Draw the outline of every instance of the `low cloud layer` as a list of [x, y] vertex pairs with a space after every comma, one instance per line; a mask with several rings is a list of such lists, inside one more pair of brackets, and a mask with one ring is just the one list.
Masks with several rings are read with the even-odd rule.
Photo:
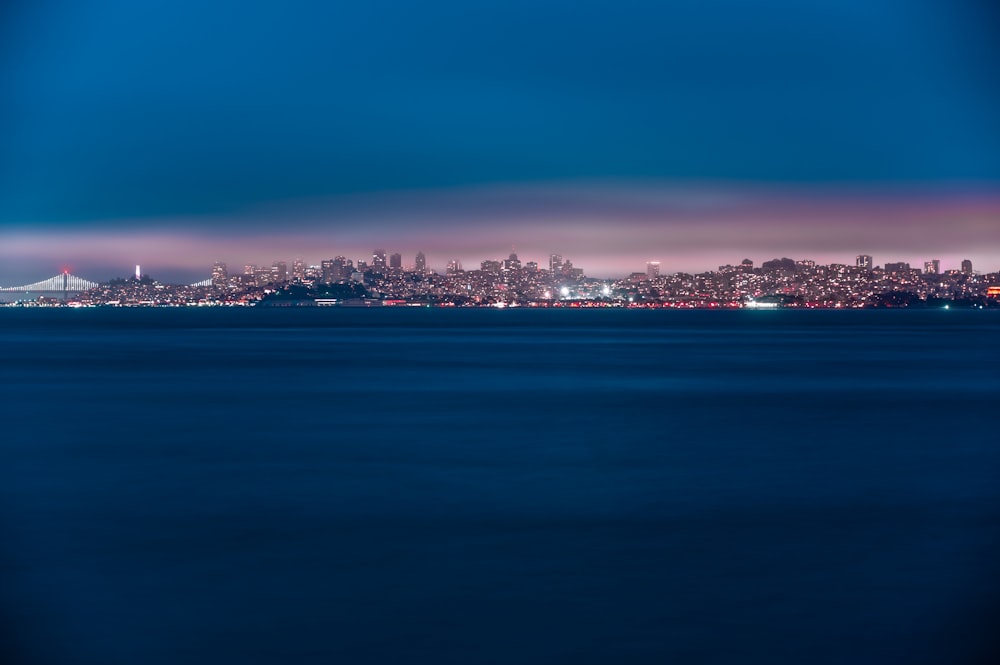
[[1000, 189], [982, 186], [938, 188], [758, 187], [726, 184], [601, 181], [527, 185], [512, 184], [439, 191], [405, 191], [278, 203], [214, 216], [101, 220], [61, 227], [19, 226], [0, 230], [0, 284], [35, 280], [66, 267], [85, 277], [101, 279], [130, 273], [136, 263], [162, 279], [185, 280], [207, 275], [214, 260], [237, 265], [303, 258], [311, 264], [338, 254], [356, 260], [369, 257], [375, 247], [402, 253], [407, 263], [418, 250], [427, 253], [430, 265], [440, 268], [454, 258], [473, 268], [483, 259], [503, 257], [514, 248], [523, 260], [545, 261], [549, 253], [560, 253], [593, 275], [612, 276], [642, 269], [646, 260], [659, 260], [665, 271], [701, 271], [749, 258], [759, 261], [782, 256], [829, 262], [852, 262], [856, 253], [874, 254], [877, 263], [900, 260], [915, 262], [939, 257], [946, 269], [969, 257], [980, 271], [1000, 268]]

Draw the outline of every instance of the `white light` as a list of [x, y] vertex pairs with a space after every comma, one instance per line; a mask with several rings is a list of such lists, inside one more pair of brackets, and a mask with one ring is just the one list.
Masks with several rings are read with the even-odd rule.
[[568, 297], [570, 293], [570, 291], [568, 287], [564, 286], [560, 288], [560, 292], [563, 297]]
[[608, 285], [604, 285], [602, 289], [602, 294], [606, 296], [610, 294], [610, 288]]

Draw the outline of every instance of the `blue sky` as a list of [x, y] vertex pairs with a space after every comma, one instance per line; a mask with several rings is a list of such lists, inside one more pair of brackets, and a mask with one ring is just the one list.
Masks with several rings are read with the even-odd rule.
[[[468, 251], [480, 251], [485, 237], [522, 234], [526, 226], [571, 233], [572, 190], [641, 192], [640, 198], [689, 186], [719, 199], [757, 187], [769, 201], [839, 188], [852, 210], [883, 189], [906, 206], [907, 192], [947, 191], [995, 201], [1000, 181], [1000, 76], [996, 11], [989, 2], [919, 0], [604, 2], [536, 0], [321, 3], [77, 1], [12, 1], [0, 12], [0, 259], [19, 273], [53, 246], [55, 263], [73, 262], [58, 237], [114, 237], [119, 243], [174, 234], [226, 254], [226, 240], [275, 246], [274, 220], [308, 252], [346, 253], [423, 232], [425, 252], [456, 229], [435, 223], [434, 200], [447, 212], [465, 204]], [[829, 233], [830, 216], [808, 214], [784, 222], [804, 245]], [[727, 247], [706, 245], [702, 253], [719, 258], [760, 236], [761, 212], [731, 233]], [[656, 229], [664, 247], [633, 255], [685, 266], [683, 256], [671, 254], [670, 230], [683, 217], [664, 215]], [[970, 224], [986, 237], [959, 238], [989, 261], [1000, 240], [981, 219]], [[952, 213], [943, 209], [938, 226], [920, 225], [928, 245], [912, 252], [935, 252], [946, 236]], [[546, 238], [512, 237], [495, 254], [516, 243], [544, 251], [560, 251], [551, 233]], [[559, 191], [535, 207], [508, 197], [539, 188]], [[608, 226], [631, 224], [628, 203], [605, 213]], [[417, 196], [423, 205], [379, 217], [389, 203]], [[196, 270], [178, 257], [153, 255], [166, 271]], [[469, 191], [508, 192], [500, 207], [494, 195], [469, 205]], [[893, 214], [885, 234], [904, 233], [908, 219]], [[988, 223], [997, 208], [976, 204]], [[759, 252], [789, 250], [779, 242]]]

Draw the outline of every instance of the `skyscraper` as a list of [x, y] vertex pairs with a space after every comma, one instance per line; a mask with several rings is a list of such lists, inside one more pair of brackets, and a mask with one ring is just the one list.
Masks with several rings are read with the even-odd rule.
[[518, 270], [521, 268], [521, 263], [516, 253], [513, 252], [509, 255], [508, 259], [503, 261], [501, 267], [503, 271], [507, 271]]
[[389, 267], [392, 269], [397, 269], [397, 270], [402, 268], [402, 258], [400, 253], [393, 253], [389, 258]]
[[934, 259], [924, 263], [924, 270], [925, 274], [933, 274], [935, 275], [940, 274], [940, 260]]
[[350, 271], [347, 270], [347, 264], [349, 263], [345, 256], [339, 255], [332, 260], [332, 273], [334, 277], [334, 281], [339, 281], [350, 276]]
[[323, 283], [330, 284], [336, 281], [339, 277], [335, 272], [334, 259], [327, 259], [321, 261], [321, 280]]
[[549, 260], [549, 268], [550, 272], [555, 273], [559, 273], [562, 271], [563, 263], [562, 256], [557, 254], [551, 254]]
[[421, 274], [426, 274], [426, 258], [423, 252], [417, 252], [415, 259], [415, 265], [414, 267], [415, 271]]
[[271, 273], [271, 278], [274, 283], [282, 283], [286, 281], [288, 277], [287, 264], [283, 261], [276, 261], [272, 264]]
[[651, 279], [659, 276], [660, 272], [660, 261], [650, 261], [646, 263], [646, 276]]
[[293, 280], [303, 281], [305, 277], [305, 265], [303, 259], [295, 259], [293, 262], [292, 275]]
[[216, 262], [213, 266], [211, 280], [212, 286], [215, 288], [223, 288], [227, 285], [228, 277], [227, 265], [223, 262]]
[[973, 274], [973, 268], [971, 260], [966, 259], [961, 262], [961, 272], [965, 274]]
[[856, 267], [867, 270], [871, 270], [873, 266], [873, 257], [870, 255], [862, 255], [864, 254], [856, 256]]
[[386, 251], [383, 249], [377, 249], [373, 251], [372, 262], [372, 269], [376, 272], [384, 272], [386, 268]]

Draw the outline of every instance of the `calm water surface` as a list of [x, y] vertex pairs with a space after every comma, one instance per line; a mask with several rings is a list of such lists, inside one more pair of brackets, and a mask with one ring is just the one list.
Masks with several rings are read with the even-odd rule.
[[560, 664], [703, 663], [991, 663], [996, 658], [1000, 552], [1000, 312], [871, 312], [444, 311], [408, 310], [140, 310], [0, 311], [0, 656], [5, 662], [46, 664], [309, 663]]

